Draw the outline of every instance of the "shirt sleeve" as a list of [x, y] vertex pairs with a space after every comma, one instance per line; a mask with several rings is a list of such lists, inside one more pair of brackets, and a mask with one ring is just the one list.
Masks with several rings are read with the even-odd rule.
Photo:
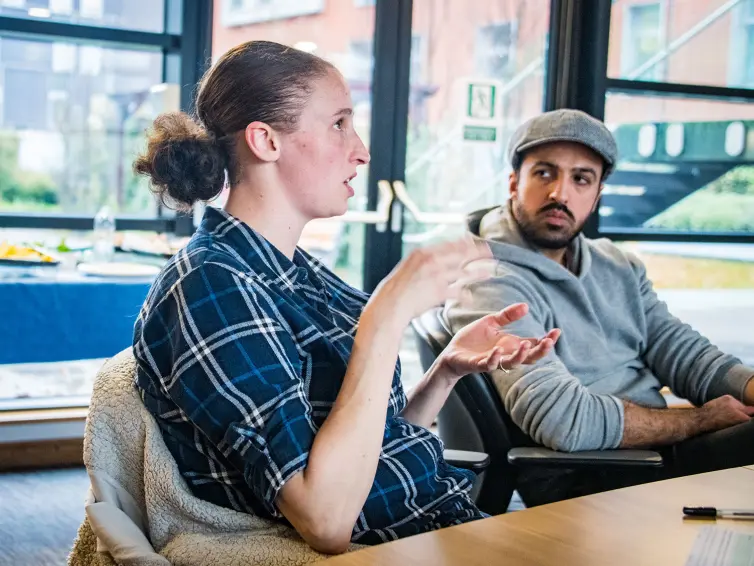
[[160, 387], [203, 435], [238, 469], [242, 471], [247, 484], [273, 516], [281, 516], [274, 501], [284, 484], [307, 465], [309, 452], [316, 432], [302, 370], [305, 353], [298, 348], [292, 330], [281, 311], [285, 306], [285, 300], [248, 275], [224, 265], [206, 262], [184, 276], [160, 303], [143, 332], [140, 348], [152, 354], [152, 359], [171, 359], [170, 368], [153, 368], [158, 375]]

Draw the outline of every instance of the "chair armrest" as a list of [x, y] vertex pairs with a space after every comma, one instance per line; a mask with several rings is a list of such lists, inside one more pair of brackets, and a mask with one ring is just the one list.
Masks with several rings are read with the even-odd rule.
[[444, 458], [448, 464], [460, 468], [471, 470], [478, 474], [485, 470], [490, 465], [490, 458], [488, 454], [479, 452], [466, 451], [449, 449], [444, 449]]
[[663, 457], [655, 451], [643, 450], [605, 450], [601, 451], [561, 452], [541, 447], [518, 447], [510, 450], [507, 455], [509, 463], [518, 466], [556, 467], [571, 468], [580, 468], [593, 466], [606, 467], [663, 467]]

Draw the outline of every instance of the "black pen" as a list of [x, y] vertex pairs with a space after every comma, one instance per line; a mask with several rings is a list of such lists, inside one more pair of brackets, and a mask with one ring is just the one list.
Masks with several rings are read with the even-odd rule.
[[683, 514], [690, 517], [710, 517], [728, 519], [750, 520], [754, 520], [754, 510], [750, 509], [720, 509], [713, 507], [683, 507]]

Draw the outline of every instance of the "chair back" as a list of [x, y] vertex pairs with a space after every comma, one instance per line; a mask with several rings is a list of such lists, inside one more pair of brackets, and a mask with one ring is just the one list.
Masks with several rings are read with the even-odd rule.
[[[437, 419], [439, 436], [448, 448], [484, 452], [490, 455], [490, 465], [482, 477], [477, 503], [481, 510], [490, 514], [504, 513], [507, 509], [515, 487], [518, 471], [507, 462], [507, 453], [513, 446], [510, 434], [512, 423], [490, 378], [486, 374], [474, 373], [463, 377], [455, 386]], [[426, 372], [452, 338], [452, 334], [442, 315], [442, 308], [436, 308], [426, 312], [412, 321], [412, 327], [417, 340], [417, 345], [422, 366]]]

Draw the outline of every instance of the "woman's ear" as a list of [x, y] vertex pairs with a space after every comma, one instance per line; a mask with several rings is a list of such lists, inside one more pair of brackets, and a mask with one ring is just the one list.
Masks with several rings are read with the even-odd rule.
[[280, 156], [280, 137], [278, 133], [267, 124], [258, 121], [250, 123], [246, 128], [244, 135], [246, 144], [251, 152], [259, 159], [266, 162], [273, 162], [278, 160]]

